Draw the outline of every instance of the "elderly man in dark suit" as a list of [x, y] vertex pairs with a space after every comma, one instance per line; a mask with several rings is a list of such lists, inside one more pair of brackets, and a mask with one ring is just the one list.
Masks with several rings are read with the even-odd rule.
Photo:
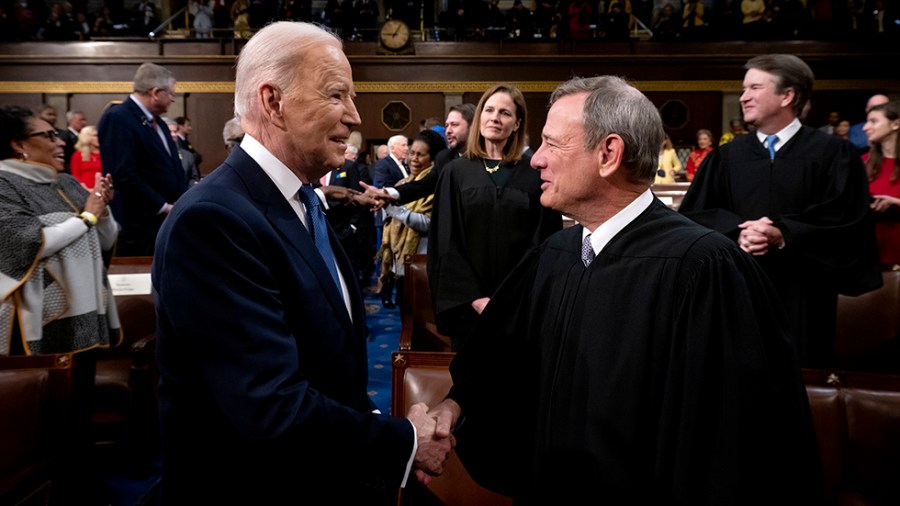
[[324, 215], [312, 183], [342, 163], [351, 129], [360, 123], [350, 67], [337, 37], [309, 23], [277, 22], [257, 32], [240, 53], [236, 71], [235, 112], [246, 135], [223, 164], [183, 197], [160, 230], [152, 274], [157, 297], [159, 385], [163, 458], [162, 501], [167, 504], [295, 504], [326, 497], [335, 504], [396, 504], [397, 487], [403, 486], [413, 468], [423, 482], [441, 469], [451, 445], [433, 438], [435, 424], [421, 404], [412, 407], [406, 418], [379, 414], [367, 393], [366, 323], [363, 303], [348, 259]]
[[98, 126], [100, 146], [103, 158], [103, 171], [112, 175], [116, 185], [117, 194], [111, 205], [114, 215], [122, 227], [116, 252], [119, 256], [137, 256], [152, 255], [159, 227], [187, 186], [187, 179], [178, 155], [178, 150], [161, 115], [165, 114], [175, 99], [176, 80], [168, 69], [152, 63], [143, 63], [134, 76], [134, 93], [120, 104], [110, 107], [103, 115]]

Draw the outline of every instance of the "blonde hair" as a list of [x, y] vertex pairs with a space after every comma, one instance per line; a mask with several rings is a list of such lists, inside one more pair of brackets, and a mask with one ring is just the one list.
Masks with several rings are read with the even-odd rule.
[[92, 138], [97, 132], [96, 127], [89, 125], [81, 129], [78, 135], [78, 139], [75, 145], [75, 151], [80, 152], [82, 157], [82, 161], [89, 161], [92, 147], [91, 144]]

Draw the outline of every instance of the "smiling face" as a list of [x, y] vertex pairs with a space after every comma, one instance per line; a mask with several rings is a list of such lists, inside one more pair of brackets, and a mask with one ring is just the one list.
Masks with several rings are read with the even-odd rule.
[[458, 111], [451, 111], [447, 117], [445, 125], [445, 133], [447, 142], [450, 149], [456, 149], [457, 147], [464, 148], [468, 138], [469, 124]]
[[705, 134], [706, 133], [702, 133], [697, 136], [697, 143], [699, 148], [704, 149], [708, 148], [712, 145], [712, 141], [709, 135]]
[[483, 107], [480, 118], [480, 133], [484, 139], [496, 144], [503, 144], [518, 130], [520, 123], [516, 116], [517, 108], [511, 96], [504, 92], [498, 92], [488, 98]]
[[776, 92], [776, 75], [751, 67], [746, 73], [743, 83], [743, 91], [740, 98], [744, 119], [747, 123], [754, 124], [762, 133], [770, 134], [779, 131], [793, 119], [793, 111], [791, 107], [794, 96], [793, 90], [787, 89], [780, 93]]
[[429, 151], [429, 146], [424, 141], [416, 140], [409, 149], [408, 158], [409, 165], [412, 175], [418, 175], [423, 170], [428, 168], [432, 163], [432, 158]]
[[396, 141], [393, 145], [389, 146], [389, 148], [394, 157], [401, 161], [406, 160], [408, 154], [409, 148], [408, 140], [405, 138], [401, 138]]
[[296, 173], [303, 175], [308, 182], [317, 179], [329, 171], [343, 164], [348, 139], [353, 128], [361, 123], [354, 101], [354, 89], [350, 64], [340, 49], [323, 43], [308, 51], [305, 58], [297, 67], [296, 87], [292, 94], [284, 97], [285, 147], [282, 161]]
[[896, 120], [889, 120], [882, 109], [870, 112], [864, 125], [863, 130], [867, 136], [869, 142], [873, 144], [883, 144], [891, 141], [896, 142], [896, 137], [900, 128], [900, 119]]
[[23, 141], [18, 141], [19, 145], [18, 151], [26, 154], [28, 162], [38, 163], [50, 166], [60, 172], [64, 169], [64, 150], [65, 142], [57, 136], [57, 132], [47, 121], [34, 117], [28, 120], [28, 135]]
[[564, 96], [557, 100], [548, 112], [547, 120], [542, 132], [542, 144], [531, 160], [531, 166], [541, 171], [542, 186], [541, 205], [573, 217], [582, 215], [581, 209], [587, 206], [593, 206], [598, 196], [597, 189], [600, 178], [598, 149], [585, 151], [585, 133], [583, 119], [584, 104], [587, 94], [582, 93]]

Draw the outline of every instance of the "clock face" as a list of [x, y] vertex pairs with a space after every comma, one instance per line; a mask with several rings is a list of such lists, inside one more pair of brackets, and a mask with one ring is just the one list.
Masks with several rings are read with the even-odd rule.
[[403, 47], [408, 43], [410, 34], [408, 26], [403, 22], [399, 20], [389, 20], [384, 23], [380, 32], [380, 39], [382, 44], [389, 49], [399, 49]]

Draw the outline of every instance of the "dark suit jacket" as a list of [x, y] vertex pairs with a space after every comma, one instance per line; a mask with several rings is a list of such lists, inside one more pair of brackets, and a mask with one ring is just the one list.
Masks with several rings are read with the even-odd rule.
[[176, 143], [179, 148], [186, 150], [193, 154], [194, 162], [198, 167], [201, 164], [203, 159], [201, 155], [195, 150], [190, 142], [187, 138], [183, 138], [179, 136], [180, 137], [176, 137]]
[[[104, 173], [112, 174], [116, 195], [111, 206], [115, 217], [122, 227], [116, 252], [121, 255], [151, 255], [156, 235], [165, 215], [157, 214], [165, 203], [174, 203], [186, 189], [187, 183], [176, 145], [169, 135], [164, 136], [169, 147], [169, 153], [142, 111], [132, 99], [128, 98], [120, 104], [110, 107], [102, 117], [98, 126]], [[157, 116], [156, 122], [164, 128], [166, 124]]]
[[374, 406], [367, 394], [366, 320], [363, 302], [346, 256], [331, 231], [331, 243], [351, 296], [352, 320], [312, 239], [273, 182], [243, 150], [237, 147], [222, 165], [184, 196], [161, 228], [153, 266], [153, 285], [157, 298], [157, 349], [160, 377], [159, 397], [163, 450], [163, 501], [184, 504], [293, 504], [316, 488], [338, 504], [368, 504], [371, 494], [395, 494], [413, 447], [413, 428], [406, 419], [370, 413]]
[[372, 173], [373, 185], [378, 188], [382, 188], [386, 186], [393, 187], [398, 181], [404, 177], [402, 171], [392, 157], [388, 156], [377, 161], [373, 166]]
[[428, 196], [434, 193], [440, 173], [446, 164], [454, 160], [460, 156], [459, 152], [455, 149], [445, 149], [436, 155], [434, 165], [434, 169], [419, 180], [410, 181], [400, 186], [395, 188], [399, 195], [396, 203], [402, 205]]

